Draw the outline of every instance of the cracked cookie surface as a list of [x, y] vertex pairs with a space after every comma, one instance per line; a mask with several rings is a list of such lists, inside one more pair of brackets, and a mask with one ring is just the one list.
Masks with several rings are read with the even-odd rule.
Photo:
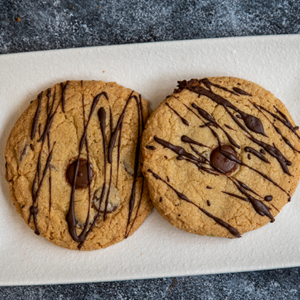
[[213, 77], [200, 80], [180, 81], [173, 94], [167, 97], [152, 114], [147, 123], [142, 139], [143, 173], [147, 180], [151, 200], [160, 214], [173, 225], [188, 232], [203, 235], [233, 238], [272, 222], [285, 204], [289, 202], [297, 186], [300, 175], [300, 136], [299, 131], [284, 104], [268, 91], [256, 84], [242, 79], [230, 77]]
[[31, 228], [39, 235], [43, 236], [53, 243], [69, 249], [93, 250], [107, 247], [121, 241], [134, 233], [144, 221], [151, 211], [152, 205], [141, 171], [140, 148], [142, 132], [148, 116], [148, 102], [137, 93], [114, 83], [107, 83], [99, 81], [67, 81], [41, 92], [20, 117], [11, 132], [5, 149], [6, 167], [6, 178], [9, 183], [11, 196], [17, 210]]

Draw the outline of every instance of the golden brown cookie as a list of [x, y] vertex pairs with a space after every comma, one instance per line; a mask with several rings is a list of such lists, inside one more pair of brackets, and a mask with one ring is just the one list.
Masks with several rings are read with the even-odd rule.
[[146, 125], [142, 142], [143, 164], [143, 173], [147, 180], [151, 199], [159, 213], [173, 225], [188, 232], [204, 235], [233, 238], [272, 222], [283, 206], [289, 202], [298, 184], [300, 173], [300, 138], [299, 131], [284, 104], [272, 94], [256, 84], [242, 79], [229, 77], [217, 77], [199, 80], [181, 81], [173, 94], [163, 101], [150, 117]]
[[11, 196], [18, 212], [33, 230], [59, 246], [71, 249], [93, 250], [107, 247], [121, 241], [134, 233], [144, 221], [151, 211], [152, 206], [140, 167], [140, 145], [143, 127], [148, 117], [148, 101], [144, 100], [138, 93], [114, 83], [107, 83], [99, 81], [66, 81], [40, 93], [20, 117], [11, 132], [5, 149], [6, 167], [6, 178], [9, 183]]

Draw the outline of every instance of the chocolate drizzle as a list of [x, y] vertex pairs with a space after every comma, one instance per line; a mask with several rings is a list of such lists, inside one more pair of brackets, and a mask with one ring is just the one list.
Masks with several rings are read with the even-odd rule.
[[252, 96], [252, 95], [246, 92], [239, 88], [235, 87], [232, 89], [237, 93], [243, 95], [245, 95]]
[[[75, 209], [75, 197], [76, 181], [78, 174], [80, 161], [80, 157], [85, 141], [87, 138], [87, 129], [93, 113], [98, 103], [101, 96], [104, 95], [108, 99], [107, 93], [103, 92], [94, 97], [93, 101], [88, 119], [85, 125], [83, 134], [80, 143], [79, 148], [79, 152], [78, 157], [76, 161], [72, 187], [70, 203], [69, 210], [66, 216], [66, 220], [68, 224], [70, 234], [74, 241], [79, 242], [79, 250], [82, 246], [82, 243], [86, 240], [87, 235], [90, 231], [87, 230], [88, 226], [89, 213], [83, 230], [78, 237], [76, 230], [76, 221], [74, 207]], [[89, 172], [86, 173], [89, 174]]]
[[186, 143], [193, 144], [203, 147], [205, 147], [209, 148], [209, 147], [192, 139], [184, 135], [181, 137], [181, 140]]
[[216, 134], [216, 132], [211, 129], [211, 126], [213, 126], [217, 128], [219, 128], [224, 132], [228, 139], [231, 144], [235, 147], [239, 149], [240, 149], [240, 147], [234, 140], [215, 120], [212, 116], [203, 109], [202, 109], [195, 104], [193, 102], [192, 107], [196, 109], [201, 116], [209, 121], [208, 123], [205, 123], [205, 126], [209, 127], [209, 128], [213, 134], [217, 137]]
[[295, 135], [299, 138], [297, 133], [296, 130], [300, 128], [296, 127], [293, 127], [290, 122], [284, 114], [283, 114], [285, 117], [285, 119], [283, 119], [279, 117], [275, 114], [269, 111], [261, 106], [255, 104], [249, 100], [255, 108], [259, 110], [267, 119], [272, 125], [276, 132], [280, 135], [283, 140], [292, 150], [297, 152], [300, 153], [300, 151], [295, 148], [291, 143], [288, 138], [285, 137], [282, 133], [280, 129], [276, 126], [274, 122], [273, 122], [268, 118], [264, 112], [264, 111], [267, 112], [276, 119], [281, 121], [285, 126], [292, 130]]
[[30, 208], [30, 215], [28, 221], [29, 224], [31, 220], [32, 215], [35, 227], [35, 232], [38, 236], [40, 234], [39, 230], [37, 226], [37, 222], [38, 204], [37, 202], [39, 194], [48, 169], [49, 168], [52, 157], [53, 149], [55, 145], [55, 142], [53, 146], [53, 147], [47, 158], [46, 164], [44, 169], [42, 177], [39, 183], [38, 182], [38, 187], [36, 191], [35, 192], [36, 175], [35, 177], [32, 188], [32, 193], [33, 203], [31, 207]]
[[289, 120], [286, 115], [281, 112], [278, 108], [274, 106], [274, 107], [276, 111], [280, 116], [279, 116], [263, 107], [264, 106], [255, 105], [254, 106], [263, 110], [271, 115], [271, 116], [279, 121], [288, 128], [296, 135], [299, 140], [300, 138], [300, 137], [297, 132], [297, 130], [300, 128], [297, 126], [294, 127]]
[[41, 102], [43, 94], [43, 92], [41, 92], [38, 96], [38, 104], [37, 108], [33, 121], [31, 133], [31, 140], [35, 139], [34, 138], [37, 126], [39, 115], [41, 107]]
[[266, 157], [259, 152], [253, 148], [251, 147], [245, 147], [244, 150], [246, 152], [248, 152], [254, 155], [263, 161], [269, 164], [270, 164], [270, 163]]
[[69, 81], [67, 81], [65, 85], [62, 81], [61, 84], [61, 91], [62, 89], [61, 94], [62, 92], [61, 98], [62, 106], [62, 110], [65, 114], [65, 95], [67, 87], [68, 87]]
[[[178, 160], [184, 160], [197, 166], [199, 170], [203, 170], [214, 175], [223, 175], [233, 182], [237, 189], [243, 196], [232, 193], [222, 192], [241, 200], [251, 203], [255, 211], [262, 216], [266, 216], [274, 223], [274, 218], [270, 212], [271, 208], [265, 205], [263, 201], [270, 201], [274, 198], [271, 194], [263, 197], [245, 184], [235, 178], [228, 175], [240, 165], [253, 171], [277, 187], [282, 191], [290, 198], [289, 193], [267, 175], [252, 167], [238, 158], [237, 154], [232, 147], [223, 144], [217, 130], [212, 128], [220, 129], [224, 132], [231, 144], [236, 148], [240, 148], [226, 131], [216, 121], [212, 115], [196, 104], [192, 103], [191, 107], [197, 110], [197, 114], [177, 97], [174, 94], [173, 97], [183, 104], [186, 108], [198, 117], [204, 124], [199, 126], [209, 128], [211, 132], [217, 140], [218, 146], [212, 151], [210, 161], [194, 147], [191, 145], [196, 145], [202, 147], [208, 147], [200, 142], [193, 140], [185, 135], [181, 137], [181, 141], [189, 144], [191, 149], [199, 158], [188, 152], [183, 148], [154, 136], [154, 140], [158, 143], [176, 153]], [[211, 83], [207, 78], [201, 80], [179, 81], [178, 88], [174, 92], [179, 94], [184, 88], [196, 93], [200, 96], [206, 96], [217, 104], [222, 106], [236, 124], [244, 131], [247, 138], [262, 148], [260, 152], [251, 147], [244, 147], [245, 152], [249, 152], [261, 160], [269, 164], [271, 163], [265, 156], [266, 152], [275, 158], [279, 163], [282, 169], [286, 174], [291, 175], [287, 167], [292, 164], [273, 143], [272, 145], [257, 139], [252, 132], [268, 137], [265, 132], [262, 123], [260, 119], [241, 110], [227, 100], [212, 91], [212, 86], [229, 92], [237, 96], [242, 95], [253, 96], [239, 88], [233, 88], [233, 91], [218, 85]], [[299, 128], [293, 126], [286, 116], [275, 107], [277, 114], [267, 111], [266, 109], [253, 104], [256, 107], [261, 111], [266, 111], [290, 129], [299, 138], [297, 131]], [[293, 150], [299, 152], [281, 132], [282, 131], [268, 119], [272, 124], [277, 133], [281, 136], [283, 141]], [[176, 192], [179, 198], [186, 201], [185, 196], [181, 194], [156, 174], [149, 170], [155, 178], [163, 181]], [[218, 163], [222, 160], [215, 158], [221, 158], [231, 167], [226, 169], [226, 163]], [[236, 130], [224, 123], [224, 127], [232, 130]], [[249, 153], [247, 158], [251, 158]], [[256, 199], [256, 195], [260, 200]], [[201, 86], [203, 84], [206, 88]]]
[[176, 146], [155, 136], [154, 135], [154, 140], [158, 143], [162, 145], [163, 147], [168, 148], [180, 156], [189, 158], [190, 159], [196, 161], [198, 161], [198, 159], [193, 155], [189, 153], [183, 148], [179, 146]]
[[203, 79], [199, 81], [201, 82], [211, 91], [212, 91], [211, 88], [211, 86], [213, 86], [217, 88], [221, 89], [225, 91], [235, 95], [238, 96], [238, 94], [233, 91], [230, 90], [217, 84], [214, 84], [211, 82], [206, 78]]
[[178, 112], [167, 103], [166, 104], [173, 112], [174, 110], [174, 112], [181, 120], [185, 125], [189, 126], [189, 125], [188, 121], [181, 116]]
[[195, 206], [196, 207], [206, 215], [212, 219], [217, 223], [228, 230], [233, 236], [237, 237], [241, 237], [241, 236], [237, 229], [233, 227], [227, 223], [211, 214], [190, 200], [183, 194], [178, 191], [168, 183], [150, 169], [148, 169], [148, 172], [152, 174], [154, 177], [154, 178], [163, 182], [169, 187], [173, 190], [180, 199], [189, 203]]
[[[74, 241], [79, 242], [78, 247], [80, 250], [88, 235], [93, 229], [102, 212], [104, 221], [108, 213], [115, 211], [116, 207], [108, 210], [108, 203], [112, 181], [112, 153], [117, 136], [119, 134], [117, 169], [119, 170], [121, 139], [123, 120], [126, 109], [131, 99], [136, 101], [138, 112], [138, 139], [136, 149], [133, 180], [129, 206], [129, 212], [125, 238], [128, 237], [136, 219], [140, 208], [143, 195], [144, 177], [142, 180], [142, 186], [135, 215], [132, 221], [136, 199], [136, 187], [139, 163], [140, 141], [144, 124], [143, 111], [141, 95], [138, 97], [131, 93], [116, 126], [115, 130], [113, 130], [113, 118], [111, 108], [109, 108], [109, 114], [111, 139], [107, 147], [105, 132], [106, 114], [104, 107], [99, 108], [98, 114], [101, 132], [103, 139], [104, 163], [105, 168], [104, 173], [104, 182], [101, 193], [99, 208], [93, 220], [90, 222], [91, 196], [91, 190], [90, 185], [94, 175], [93, 169], [89, 159], [89, 152], [87, 136], [87, 130], [92, 116], [102, 94], [108, 101], [108, 96], [106, 92], [102, 92], [94, 98], [90, 109], [88, 120], [85, 120], [84, 98], [82, 95], [83, 119], [84, 131], [80, 141], [78, 157], [73, 161], [69, 165], [66, 172], [66, 179], [72, 186], [69, 211], [66, 216], [70, 234]], [[30, 215], [28, 221], [30, 223], [32, 216], [34, 222], [36, 235], [40, 233], [37, 225], [38, 203], [38, 196], [48, 170], [49, 170], [49, 219], [51, 211], [51, 193], [52, 185], [50, 165], [55, 142], [50, 152], [50, 129], [55, 115], [61, 103], [62, 105], [62, 111], [65, 112], [65, 96], [69, 81], [65, 84], [61, 83], [61, 97], [59, 102], [54, 110], [55, 98], [55, 89], [51, 106], [50, 101], [52, 94], [49, 88], [46, 94], [48, 99], [47, 104], [47, 117], [46, 124], [37, 142], [41, 142], [41, 149], [38, 158], [37, 168], [32, 187], [32, 195], [33, 203], [30, 209]], [[75, 188], [89, 188], [89, 201], [87, 217], [82, 232], [78, 235], [76, 230], [77, 222], [74, 211], [75, 201]], [[31, 135], [34, 139], [40, 112], [43, 92], [38, 95], [38, 105], [32, 126]], [[48, 136], [48, 155], [46, 164], [42, 174], [42, 165], [41, 161], [42, 157], [43, 146]], [[108, 187], [106, 190], [106, 172], [107, 166], [106, 159], [110, 165], [110, 177]], [[85, 144], [88, 158], [84, 159], [80, 157]], [[104, 200], [105, 196], [105, 207], [103, 211], [101, 208], [101, 204]], [[34, 149], [31, 143], [29, 148]]]
[[[248, 129], [256, 133], [266, 136], [263, 126], [260, 120], [256, 117], [248, 114], [242, 111], [235, 106], [231, 103], [222, 97], [214, 93], [210, 90], [208, 90], [200, 86], [202, 81], [200, 81], [193, 79], [189, 81], [178, 81], [178, 88], [174, 92], [178, 93], [184, 89], [187, 89], [198, 94], [200, 96], [205, 96], [209, 98], [218, 104], [223, 106], [228, 113], [229, 108], [240, 114], [246, 125]], [[230, 112], [232, 118], [240, 127], [241, 123], [236, 120]]]
[[[37, 224], [38, 202], [38, 193], [41, 187], [45, 177], [47, 169], [49, 168], [49, 216], [51, 209], [51, 175], [50, 164], [52, 153], [55, 143], [53, 145], [51, 152], [50, 151], [50, 130], [53, 119], [60, 104], [59, 102], [54, 112], [52, 113], [54, 105], [55, 99], [55, 94], [53, 97], [52, 105], [49, 111], [51, 94], [51, 89], [47, 89], [47, 118], [45, 128], [43, 133], [39, 138], [38, 142], [42, 142], [40, 151], [38, 157], [37, 168], [32, 186], [32, 195], [33, 203], [30, 209], [30, 214], [28, 220], [29, 225], [32, 216], [34, 221], [35, 233], [40, 234]], [[48, 155], [42, 178], [40, 180], [41, 172], [41, 159], [44, 143], [47, 136], [48, 138]], [[31, 135], [34, 138], [35, 133], [38, 121], [38, 118], [40, 111], [43, 92], [41, 92], [38, 97], [38, 107], [34, 118]]]
[[258, 140], [253, 137], [249, 137], [250, 140], [262, 147], [272, 156], [278, 161], [282, 168], [284, 172], [285, 173], [291, 176], [287, 166], [291, 165], [291, 162], [281, 153], [279, 149], [277, 149], [274, 145], [274, 147], [270, 145]]

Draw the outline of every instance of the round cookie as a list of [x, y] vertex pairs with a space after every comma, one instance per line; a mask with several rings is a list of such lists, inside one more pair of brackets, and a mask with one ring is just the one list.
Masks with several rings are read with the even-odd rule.
[[242, 79], [229, 77], [217, 77], [198, 80], [180, 81], [173, 94], [165, 99], [153, 113], [147, 122], [142, 141], [143, 165], [143, 173], [147, 180], [151, 200], [160, 214], [173, 225], [183, 230], [201, 235], [233, 238], [272, 222], [283, 206], [289, 202], [298, 184], [300, 173], [300, 136], [299, 131], [283, 103], [272, 94], [256, 84]]
[[19, 118], [11, 132], [5, 149], [6, 167], [6, 178], [9, 183], [11, 196], [18, 212], [35, 232], [57, 245], [70, 249], [93, 250], [107, 247], [121, 241], [134, 233], [144, 221], [151, 211], [152, 205], [141, 171], [140, 152], [141, 137], [144, 125], [148, 117], [148, 101], [144, 100], [138, 93], [114, 83], [107, 83], [100, 81], [66, 81], [40, 93]]

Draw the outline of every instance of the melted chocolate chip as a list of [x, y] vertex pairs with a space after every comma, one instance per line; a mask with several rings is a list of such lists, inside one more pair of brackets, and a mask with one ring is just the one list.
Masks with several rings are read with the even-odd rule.
[[210, 206], [211, 206], [211, 204], [209, 200], [207, 200], [207, 205]]
[[[89, 164], [89, 167], [86, 159], [79, 159], [79, 165], [75, 188], [78, 189], [85, 188], [89, 186], [94, 175], [94, 172], [91, 164]], [[75, 170], [77, 162], [77, 160], [69, 164], [69, 165], [66, 172], [66, 177], [70, 185], [74, 184], [73, 183]], [[88, 175], [88, 171], [89, 173], [90, 182], [89, 183]]]
[[[229, 174], [236, 170], [238, 166], [238, 164], [224, 156], [220, 151], [220, 147], [218, 145], [212, 152], [210, 156], [210, 162], [212, 166], [226, 174]], [[222, 145], [221, 147], [221, 151], [229, 153], [233, 155], [237, 158], [237, 154], [230, 145]]]

